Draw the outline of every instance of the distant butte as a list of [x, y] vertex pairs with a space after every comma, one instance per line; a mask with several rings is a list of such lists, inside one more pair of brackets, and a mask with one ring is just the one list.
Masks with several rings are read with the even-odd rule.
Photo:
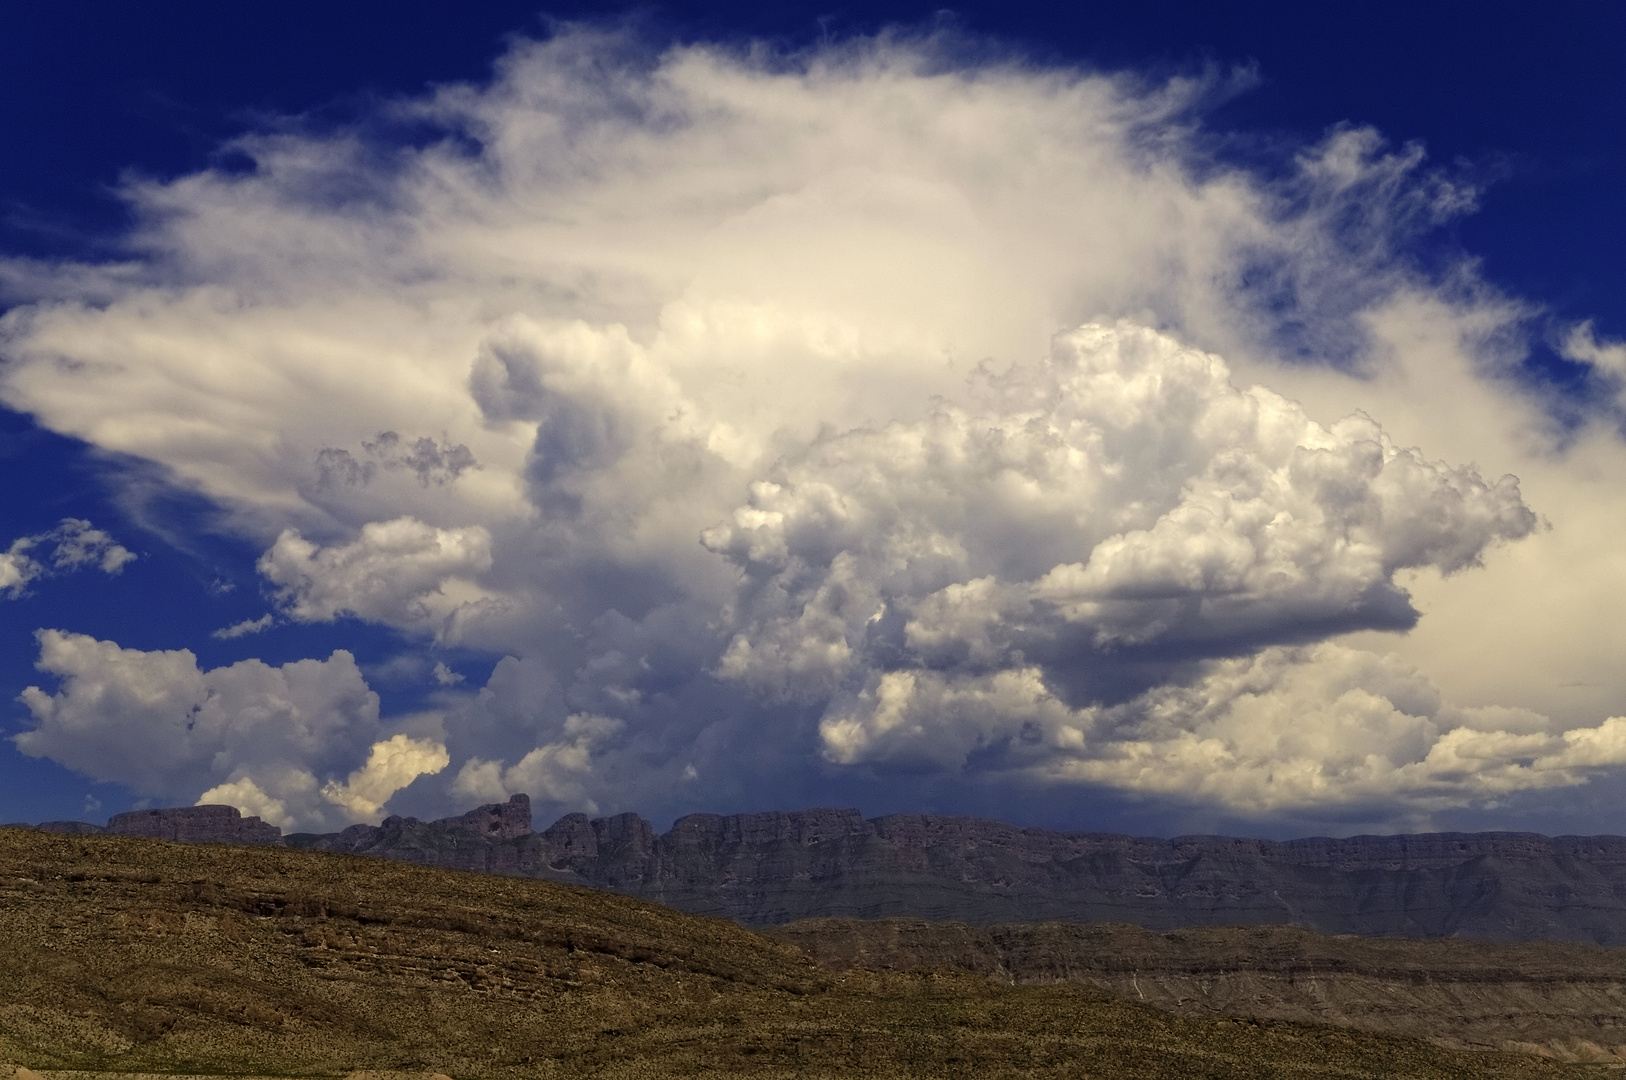
[[104, 831], [110, 835], [138, 836], [181, 842], [208, 842], [282, 845], [284, 841], [279, 827], [264, 822], [257, 816], [243, 817], [237, 808], [224, 805], [201, 805], [184, 808], [142, 810], [118, 814], [110, 819]]
[[[1521, 833], [1453, 833], [1273, 841], [1207, 836], [1156, 839], [1092, 833], [1061, 833], [969, 818], [897, 815], [866, 819], [856, 810], [827, 809], [733, 815], [695, 814], [680, 819], [662, 836], [635, 813], [597, 819], [569, 814], [541, 832], [533, 831], [529, 798], [520, 796], [437, 822], [391, 816], [379, 826], [355, 825], [338, 833], [281, 835], [275, 827], [226, 807], [177, 808], [117, 815], [105, 831], [177, 840], [268, 844], [382, 857], [425, 865], [569, 882], [638, 896], [689, 913], [725, 917], [747, 926], [767, 927], [810, 918], [920, 918], [983, 927], [1012, 922], [1117, 922], [1159, 931], [1198, 926], [1290, 925], [1329, 934], [1455, 937], [1499, 942], [1554, 941], [1626, 945], [1626, 837], [1551, 837]], [[102, 831], [77, 823], [46, 823], [48, 831]]]

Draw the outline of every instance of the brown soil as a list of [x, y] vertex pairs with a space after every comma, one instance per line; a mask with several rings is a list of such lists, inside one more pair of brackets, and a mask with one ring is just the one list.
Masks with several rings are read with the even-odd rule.
[[725, 922], [687, 916], [635, 899], [554, 884], [284, 849], [178, 845], [132, 838], [63, 836], [0, 829], [0, 1062], [36, 1069], [50, 1080], [86, 1073], [335, 1076], [567, 1077], [1095, 1077], [1099, 1078], [1552, 1077], [1600, 1075], [1605, 1067], [1559, 1063], [1526, 1055], [1457, 1051], [1410, 1039], [1287, 1022], [1176, 1016], [1081, 985], [1007, 986], [968, 972], [829, 972], [795, 949]]

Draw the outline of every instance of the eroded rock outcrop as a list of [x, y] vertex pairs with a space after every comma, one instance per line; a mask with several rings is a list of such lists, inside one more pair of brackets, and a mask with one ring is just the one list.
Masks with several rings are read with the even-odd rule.
[[[146, 837], [186, 843], [216, 843], [281, 845], [283, 841], [281, 830], [256, 816], [244, 817], [236, 807], [223, 805], [194, 806], [132, 811], [112, 816], [103, 831], [107, 834]], [[65, 831], [59, 828], [50, 831]]]
[[[1125, 923], [1158, 931], [1197, 926], [1290, 925], [1332, 934], [1460, 937], [1500, 942], [1567, 941], [1626, 946], [1626, 838], [1497, 833], [1312, 838], [1285, 842], [1209, 836], [1162, 839], [1024, 828], [978, 819], [905, 814], [866, 819], [855, 809], [684, 816], [662, 835], [636, 813], [596, 818], [574, 813], [534, 832], [529, 798], [517, 796], [438, 822], [399, 816], [329, 834], [294, 834], [285, 839], [293, 847], [384, 857], [438, 867], [543, 878], [624, 892], [692, 913], [724, 917], [751, 926], [772, 926], [809, 918], [918, 918], [980, 926], [1020, 922]], [[228, 807], [193, 807], [117, 815], [106, 831], [176, 840], [254, 843], [282, 843], [277, 829]]]
[[327, 836], [290, 836], [293, 845], [402, 859], [430, 865], [549, 878], [625, 892], [687, 911], [765, 927], [813, 917], [912, 917], [982, 926], [1013, 922], [1117, 922], [1159, 930], [1208, 925], [1293, 925], [1329, 933], [1626, 944], [1626, 838], [1495, 833], [1306, 839], [1286, 842], [1220, 837], [1149, 838], [1030, 829], [976, 819], [901, 814], [865, 820], [857, 810], [829, 809], [737, 815], [694, 814], [680, 819], [663, 835], [634, 813], [597, 819], [569, 814], [541, 832], [529, 832], [529, 801], [520, 797], [436, 823], [401, 817]]

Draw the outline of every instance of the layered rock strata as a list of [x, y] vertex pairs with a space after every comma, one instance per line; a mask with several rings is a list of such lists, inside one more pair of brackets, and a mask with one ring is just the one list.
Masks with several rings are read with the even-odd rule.
[[[281, 830], [256, 816], [244, 817], [237, 808], [225, 805], [202, 805], [198, 806], [131, 811], [112, 816], [103, 831], [110, 835], [140, 836], [178, 842], [282, 845]], [[68, 831], [62, 827], [65, 823], [46, 823], [48, 831]]]
[[569, 814], [541, 832], [524, 831], [530, 802], [519, 797], [436, 823], [401, 817], [324, 836], [291, 836], [293, 846], [403, 859], [421, 864], [562, 880], [632, 894], [693, 913], [725, 917], [755, 927], [815, 917], [878, 918], [911, 917], [981, 926], [1015, 922], [1116, 922], [1158, 930], [1210, 925], [1293, 925], [1326, 933], [1626, 944], [1626, 838], [1496, 833], [1305, 839], [1285, 842], [1202, 836], [1169, 840], [1027, 829], [979, 819], [897, 815], [865, 820], [857, 810], [819, 809], [799, 812], [685, 816], [663, 835], [634, 813], [595, 819]]
[[1620, 949], [1557, 943], [1509, 945], [1457, 940], [1419, 942], [1396, 938], [1329, 937], [1290, 927], [1198, 928], [1161, 933], [1124, 925], [1049, 923], [980, 927], [906, 919], [876, 920], [815, 919], [772, 929], [769, 936], [797, 946], [822, 966], [832, 970], [967, 971], [1007, 984], [1083, 984], [1182, 1015], [1234, 1015], [1336, 1025], [1420, 1038], [1452, 1047], [1530, 1052], [1566, 1061], [1626, 1062], [1626, 957]]
[[[275, 844], [388, 858], [430, 866], [550, 879], [623, 892], [691, 913], [719, 916], [758, 928], [818, 917], [873, 919], [904, 917], [986, 926], [1020, 922], [1125, 923], [1157, 931], [1196, 926], [1290, 925], [1332, 934], [1458, 937], [1502, 942], [1567, 941], [1626, 946], [1626, 838], [1494, 833], [1313, 838], [1283, 842], [1210, 836], [1157, 839], [1093, 833], [1059, 833], [970, 818], [895, 815], [865, 820], [857, 810], [822, 809], [737, 815], [695, 814], [680, 819], [663, 835], [635, 813], [599, 818], [568, 814], [541, 832], [533, 831], [529, 798], [520, 796], [436, 822], [401, 816], [328, 834], [281, 835], [275, 827], [224, 806], [131, 812], [111, 819], [106, 832], [184, 841]], [[46, 823], [48, 831], [100, 831], [77, 823]]]

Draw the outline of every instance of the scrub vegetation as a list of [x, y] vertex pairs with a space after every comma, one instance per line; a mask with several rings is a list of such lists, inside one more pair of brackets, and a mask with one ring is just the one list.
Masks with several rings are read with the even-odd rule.
[[628, 897], [540, 881], [449, 871], [354, 857], [267, 847], [189, 846], [133, 838], [60, 836], [20, 829], [0, 829], [0, 1062], [44, 1072], [310, 1076], [447, 1074], [452, 1077], [1095, 1077], [1099, 1078], [1580, 1077], [1607, 1070], [1524, 1055], [1451, 1050], [1414, 1040], [1290, 1022], [1176, 1016], [1084, 986], [1010, 986], [970, 972], [822, 969], [793, 947], [723, 921], [693, 917]]

